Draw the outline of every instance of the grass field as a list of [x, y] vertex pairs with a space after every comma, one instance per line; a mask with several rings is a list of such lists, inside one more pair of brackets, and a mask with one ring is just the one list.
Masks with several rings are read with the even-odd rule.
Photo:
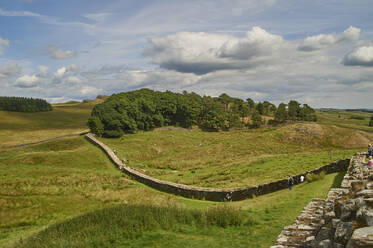
[[227, 132], [201, 132], [197, 130], [178, 129], [170, 130], [162, 129], [152, 132], [144, 132], [131, 135], [126, 135], [118, 139], [101, 139], [104, 143], [117, 150], [119, 158], [125, 158], [130, 161], [129, 166], [133, 167], [148, 175], [164, 180], [185, 184], [207, 187], [230, 188], [250, 186], [285, 178], [289, 175], [298, 174], [321, 166], [340, 159], [351, 157], [355, 152], [364, 149], [369, 140], [373, 140], [372, 134], [349, 129], [316, 124], [298, 123], [279, 127], [254, 130], [239, 130]]
[[1, 146], [8, 146], [31, 142], [34, 142], [68, 134], [77, 134], [88, 130], [87, 123], [88, 118], [94, 105], [94, 101], [93, 103], [61, 104], [53, 105], [53, 111], [46, 112], [30, 113], [0, 111], [0, 138]]
[[[318, 122], [330, 125], [334, 125], [346, 128], [365, 131], [369, 132], [373, 132], [373, 127], [369, 127], [368, 125], [370, 120], [370, 117], [373, 116], [373, 113], [359, 112], [346, 111], [338, 110], [318, 110], [317, 113], [318, 118]], [[356, 119], [353, 117], [355, 117], [365, 118], [361, 120], [360, 119]]]
[[[325, 197], [330, 187], [341, 179], [341, 175], [332, 174], [319, 181], [296, 186], [293, 191], [284, 190], [244, 201], [228, 203], [216, 203], [182, 198], [156, 191], [130, 179], [115, 168], [101, 150], [91, 144], [82, 137], [72, 137], [32, 146], [0, 150], [0, 247], [14, 247], [15, 241], [24, 240], [15, 247], [31, 247], [28, 237], [41, 238], [40, 247], [226, 247], [269, 247], [285, 225], [291, 224], [306, 204], [314, 197]], [[212, 133], [193, 130], [166, 128], [150, 132], [124, 136], [120, 139], [102, 139], [112, 147], [119, 150], [119, 157], [125, 157], [130, 160], [130, 166], [157, 177], [168, 180], [211, 187], [235, 187], [251, 185], [280, 178], [284, 175], [330, 163], [330, 151], [333, 151], [333, 160], [348, 156], [357, 150], [364, 150], [367, 142], [372, 140], [372, 134], [365, 132], [364, 120], [349, 119], [348, 114], [357, 114], [348, 112], [342, 125], [331, 125], [333, 118], [337, 121], [335, 113], [325, 113], [318, 124], [299, 123], [273, 128]], [[78, 133], [86, 130], [86, 121], [93, 104], [56, 104], [52, 112], [31, 114], [8, 112], [0, 112], [0, 140], [4, 146], [31, 142], [71, 133]], [[236, 224], [221, 226], [222, 220], [206, 223], [206, 210], [226, 207], [241, 220]], [[139, 225], [146, 228], [136, 229], [133, 236], [122, 236], [125, 225], [120, 219], [121, 215], [131, 220], [130, 225]], [[122, 214], [131, 210], [143, 212], [147, 209], [146, 218], [124, 214], [114, 215], [118, 208]], [[181, 220], [171, 221], [174, 211], [181, 214]], [[158, 206], [166, 214], [157, 216]], [[53, 237], [53, 244], [48, 241], [47, 236]], [[74, 230], [75, 235], [71, 236], [67, 230]], [[87, 241], [82, 245], [81, 240]], [[168, 226], [163, 223], [173, 224]]]

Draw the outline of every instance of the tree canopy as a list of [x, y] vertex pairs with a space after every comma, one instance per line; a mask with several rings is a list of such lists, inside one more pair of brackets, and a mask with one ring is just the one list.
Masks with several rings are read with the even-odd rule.
[[36, 112], [51, 111], [52, 107], [46, 100], [42, 99], [35, 98], [17, 97], [0, 97], [0, 110], [6, 111], [23, 112]]
[[[193, 92], [189, 93], [185, 91], [181, 94], [168, 91], [164, 92], [155, 91], [148, 89], [135, 90], [112, 95], [104, 102], [96, 105], [93, 109], [88, 124], [92, 132], [100, 136], [109, 137], [119, 137], [125, 133], [134, 133], [140, 130], [148, 131], [158, 127], [173, 125], [188, 128], [193, 126], [197, 126], [203, 130], [213, 131], [228, 130], [234, 127], [243, 127], [258, 128], [265, 122], [260, 115], [272, 116], [276, 117], [278, 111], [275, 105], [267, 101], [257, 104], [249, 98], [245, 101], [239, 98], [231, 97], [224, 93], [217, 97], [205, 96], [201, 96]], [[307, 112], [306, 110], [299, 110], [300, 113]], [[284, 117], [281, 122], [288, 118]]]

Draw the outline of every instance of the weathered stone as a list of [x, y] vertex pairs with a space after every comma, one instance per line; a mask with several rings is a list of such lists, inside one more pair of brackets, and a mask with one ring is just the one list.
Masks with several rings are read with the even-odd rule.
[[324, 240], [319, 242], [317, 247], [322, 248], [333, 248], [332, 242], [328, 239], [326, 240]]
[[363, 199], [366, 205], [373, 208], [373, 198], [366, 198], [364, 199]]
[[363, 221], [369, 226], [373, 226], [373, 209], [365, 206], [364, 206], [360, 208], [359, 209], [357, 212], [356, 217], [359, 221]]
[[337, 227], [337, 226], [341, 221], [342, 220], [335, 218], [337, 219], [332, 219], [332, 226], [335, 230]]
[[370, 182], [366, 184], [366, 189], [373, 189], [373, 182]]
[[333, 238], [333, 234], [331, 229], [326, 227], [322, 227], [316, 236], [316, 240], [319, 241], [325, 240], [327, 239], [331, 239]]
[[352, 190], [356, 192], [357, 191], [364, 189], [365, 187], [366, 182], [362, 180], [351, 180], [350, 182], [351, 184]]
[[333, 244], [333, 248], [344, 248], [345, 246], [341, 244], [335, 243]]
[[335, 217], [335, 212], [333, 211], [329, 211], [331, 212], [328, 212], [324, 214], [324, 218], [327, 224], [328, 223]]
[[350, 201], [345, 201], [341, 207], [341, 215], [340, 217], [342, 221], [350, 221], [354, 214], [355, 206], [355, 201], [353, 200], [348, 200]]
[[358, 192], [357, 192], [356, 196], [361, 196], [365, 198], [372, 198], [373, 196], [373, 189], [366, 189], [362, 190]]
[[352, 222], [342, 222], [342, 221], [337, 225], [334, 237], [334, 240], [339, 243], [343, 244], [347, 243], [346, 242], [350, 237], [352, 233]]
[[372, 248], [373, 246], [373, 227], [363, 227], [365, 228], [361, 228], [357, 229], [354, 231], [350, 240], [348, 243], [347, 248]]
[[306, 242], [311, 242], [315, 240], [315, 236], [309, 236], [306, 238]]

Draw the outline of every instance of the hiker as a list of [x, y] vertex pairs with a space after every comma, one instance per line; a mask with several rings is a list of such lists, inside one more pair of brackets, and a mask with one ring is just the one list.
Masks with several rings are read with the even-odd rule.
[[288, 184], [289, 190], [292, 190], [292, 187], [294, 183], [294, 180], [290, 175], [288, 179]]
[[368, 156], [373, 156], [373, 148], [372, 144], [368, 144]]
[[369, 159], [367, 163], [363, 163], [366, 164], [368, 168], [373, 168], [373, 157], [371, 156], [369, 156]]
[[302, 183], [304, 180], [304, 176], [302, 174], [300, 177], [300, 182]]

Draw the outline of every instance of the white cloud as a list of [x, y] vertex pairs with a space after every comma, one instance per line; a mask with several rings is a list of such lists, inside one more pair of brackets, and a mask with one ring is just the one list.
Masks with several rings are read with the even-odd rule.
[[352, 40], [358, 40], [360, 35], [361, 30], [358, 28], [356, 28], [352, 26], [351, 26], [343, 32], [342, 35], [341, 39]]
[[259, 27], [253, 27], [252, 30], [247, 32], [247, 37], [241, 39], [237, 38], [233, 38], [226, 41], [223, 45], [218, 51], [219, 57], [223, 57], [239, 59], [246, 60], [256, 56], [260, 56], [270, 54], [275, 50], [279, 49], [284, 45], [284, 41], [281, 36], [271, 34]]
[[64, 50], [60, 49], [53, 45], [49, 46], [48, 47], [48, 52], [51, 58], [56, 59], [69, 59], [73, 58], [77, 56], [76, 52], [71, 50]]
[[338, 43], [343, 41], [347, 41], [358, 40], [360, 35], [360, 29], [351, 26], [342, 33], [338, 35], [334, 34], [321, 34], [313, 36], [308, 37], [298, 46], [298, 50], [307, 52], [324, 49], [333, 46]]
[[73, 83], [82, 83], [83, 81], [79, 78], [75, 76], [71, 76], [66, 79], [68, 81], [66, 82]]
[[0, 54], [2, 54], [4, 50], [4, 47], [9, 47], [10, 43], [9, 40], [3, 39], [0, 37]]
[[67, 71], [66, 67], [62, 67], [58, 69], [54, 74], [54, 76], [58, 78], [62, 78], [66, 72]]
[[49, 67], [43, 65], [39, 65], [38, 68], [41, 74], [43, 74], [43, 75], [48, 73]]
[[13, 62], [10, 62], [8, 63], [0, 69], [0, 77], [10, 76], [17, 75], [20, 73], [21, 73], [22, 69], [17, 63]]
[[242, 69], [254, 67], [263, 62], [281, 48], [285, 48], [286, 44], [281, 36], [271, 34], [267, 32], [259, 27], [253, 27], [252, 30], [247, 32], [247, 36], [243, 38], [239, 38], [229, 35], [205, 33], [182, 32], [158, 38], [154, 38], [150, 40], [151, 44], [145, 51], [145, 55], [151, 56], [153, 64], [157, 64], [162, 68], [169, 69], [181, 72], [191, 72], [197, 74], [205, 74], [213, 71], [231, 69]]
[[16, 81], [15, 87], [25, 88], [29, 88], [37, 86], [37, 85], [39, 78], [34, 74], [32, 75], [25, 75], [21, 77], [19, 77]]
[[351, 66], [373, 66], [373, 45], [369, 45], [371, 46], [363, 46], [356, 48], [350, 52], [346, 54], [342, 62], [344, 65]]
[[84, 96], [95, 96], [101, 93], [102, 91], [103, 90], [90, 86], [83, 86], [80, 90], [79, 92]]

